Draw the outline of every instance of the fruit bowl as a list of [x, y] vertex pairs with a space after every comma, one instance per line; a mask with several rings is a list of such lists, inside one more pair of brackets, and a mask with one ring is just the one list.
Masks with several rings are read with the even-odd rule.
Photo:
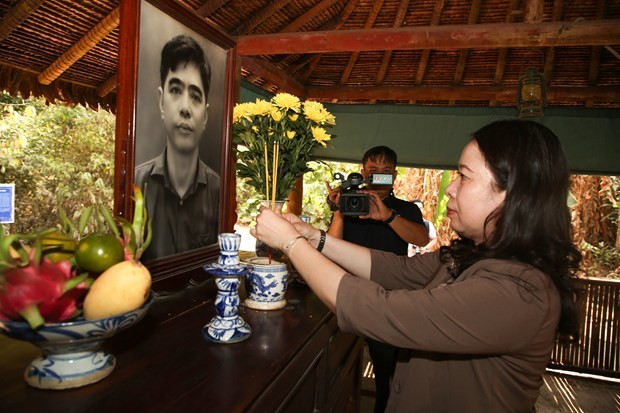
[[28, 323], [20, 321], [0, 321], [0, 332], [11, 338], [29, 342], [41, 348], [42, 354], [33, 360], [26, 369], [24, 375], [25, 381], [31, 386], [43, 389], [65, 389], [79, 387], [96, 382], [110, 375], [116, 364], [115, 356], [101, 348], [104, 340], [133, 325], [143, 318], [154, 301], [154, 295], [152, 291], [145, 303], [141, 307], [131, 311], [111, 317], [94, 320], [78, 319], [70, 322], [48, 323], [35, 330], [31, 329]]

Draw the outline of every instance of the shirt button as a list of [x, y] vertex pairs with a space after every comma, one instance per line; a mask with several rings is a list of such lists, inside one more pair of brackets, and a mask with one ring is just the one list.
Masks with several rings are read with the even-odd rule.
[[400, 391], [400, 385], [399, 383], [395, 383], [393, 386], [393, 390], [397, 393], [401, 392]]

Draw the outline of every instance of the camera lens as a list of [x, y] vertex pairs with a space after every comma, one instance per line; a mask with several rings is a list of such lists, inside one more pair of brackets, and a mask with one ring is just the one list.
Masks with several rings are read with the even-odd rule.
[[348, 208], [351, 211], [355, 211], [359, 210], [362, 205], [361, 200], [357, 197], [351, 197], [350, 199], [349, 197]]

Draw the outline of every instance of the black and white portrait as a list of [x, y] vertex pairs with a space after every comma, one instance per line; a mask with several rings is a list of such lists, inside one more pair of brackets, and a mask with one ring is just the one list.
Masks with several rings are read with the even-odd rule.
[[141, 187], [146, 197], [148, 213], [152, 221], [153, 233], [151, 244], [143, 256], [143, 260], [151, 260], [217, 243], [219, 207], [223, 117], [225, 90], [226, 51], [146, 2], [142, 2], [140, 17], [140, 35], [138, 69], [134, 182]]

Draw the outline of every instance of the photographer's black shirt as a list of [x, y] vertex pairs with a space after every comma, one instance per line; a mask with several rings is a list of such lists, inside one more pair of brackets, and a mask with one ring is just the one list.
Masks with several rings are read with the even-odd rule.
[[[367, 219], [363, 219], [353, 216], [344, 216], [343, 239], [365, 247], [391, 252], [401, 255], [407, 255], [408, 247], [408, 243], [401, 238], [389, 225], [377, 220]], [[402, 200], [397, 198], [392, 194], [382, 200], [387, 207], [393, 209], [404, 218], [410, 221], [424, 225], [421, 211], [414, 203]]]

